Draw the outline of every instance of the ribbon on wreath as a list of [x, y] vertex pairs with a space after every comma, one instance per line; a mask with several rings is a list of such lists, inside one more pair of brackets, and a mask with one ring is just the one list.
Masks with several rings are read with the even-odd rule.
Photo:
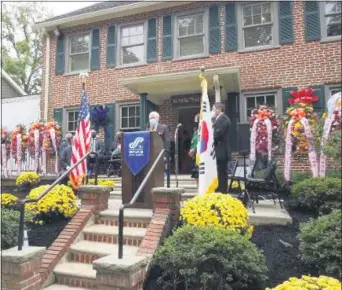
[[35, 147], [34, 156], [34, 171], [37, 172], [38, 172], [39, 162], [39, 154], [40, 148], [39, 143], [40, 133], [38, 129], [34, 130], [34, 149]]
[[18, 177], [21, 173], [22, 156], [22, 136], [21, 134], [17, 134], [16, 138], [17, 144], [17, 150], [16, 154], [17, 160], [17, 171]]
[[257, 125], [259, 120], [257, 119], [256, 119], [253, 124], [251, 134], [250, 140], [251, 144], [251, 150], [250, 157], [251, 161], [255, 161], [256, 157], [256, 144], [255, 144], [257, 132]]
[[293, 147], [292, 140], [292, 136], [291, 134], [292, 126], [295, 121], [294, 119], [290, 119], [290, 120], [288, 124], [285, 142], [285, 151], [284, 170], [284, 178], [286, 182], [290, 181], [290, 172], [292, 153], [292, 145]]
[[7, 154], [6, 143], [2, 144], [1, 143], [2, 157], [2, 165], [4, 177], [6, 178], [8, 177], [7, 166]]
[[267, 130], [267, 135], [268, 141], [267, 139], [268, 145], [268, 160], [270, 161], [272, 157], [272, 126], [271, 122], [269, 118], [267, 118], [264, 120]]
[[325, 121], [323, 131], [323, 136], [320, 146], [321, 144], [320, 161], [319, 177], [324, 177], [326, 172], [326, 159], [327, 159], [323, 149], [329, 137], [329, 136], [333, 121], [334, 121], [334, 115], [332, 114], [330, 114]]
[[313, 145], [312, 144], [312, 140], [313, 138], [311, 129], [309, 123], [308, 119], [304, 117], [300, 121], [304, 128], [304, 132], [308, 141], [309, 146], [309, 150], [308, 154], [310, 162], [312, 173], [314, 178], [317, 177], [318, 177], [318, 170], [317, 165], [318, 167], [317, 160], [317, 154], [315, 149]]
[[55, 172], [58, 176], [58, 155], [56, 139], [55, 130], [54, 128], [50, 128], [49, 131], [52, 143], [52, 145], [55, 151]]

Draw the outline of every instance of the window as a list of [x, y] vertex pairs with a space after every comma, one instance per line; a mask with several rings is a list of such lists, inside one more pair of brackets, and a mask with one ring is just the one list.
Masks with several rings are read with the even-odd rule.
[[267, 46], [275, 44], [274, 37], [274, 33], [275, 29], [274, 24], [274, 20], [273, 3], [269, 2], [259, 3], [244, 5], [241, 6], [242, 10], [242, 28], [243, 48], [257, 47], [262, 46]]
[[246, 100], [246, 121], [250, 117], [251, 113], [252, 110], [257, 107], [264, 104], [268, 105], [270, 107], [275, 108], [276, 106], [276, 95], [278, 95], [274, 92], [269, 92], [271, 93], [250, 94], [246, 94], [245, 96]]
[[77, 127], [78, 121], [79, 111], [67, 111], [67, 131], [70, 132], [75, 132]]
[[206, 27], [205, 23], [207, 23], [206, 16], [204, 12], [200, 13], [177, 17], [176, 26], [176, 35], [177, 55], [179, 58], [193, 56], [201, 56], [206, 54], [207, 50], [206, 46], [208, 45], [206, 42], [207, 27]]
[[145, 49], [145, 41], [144, 28], [144, 24], [139, 24], [137, 25], [133, 25], [121, 27], [120, 41], [121, 45], [120, 58], [120, 64], [125, 65], [137, 64], [144, 63], [146, 54]]
[[326, 2], [322, 2], [323, 17], [322, 34], [323, 39], [327, 39], [337, 37], [341, 37], [341, 22], [342, 2], [338, 1], [324, 1]]
[[80, 71], [89, 70], [89, 54], [90, 36], [88, 35], [79, 35], [77, 36], [73, 36], [69, 38], [69, 71], [71, 72], [75, 72]]
[[139, 129], [140, 127], [140, 105], [138, 104], [133, 104], [131, 105], [124, 105], [120, 106], [120, 118], [121, 116], [120, 123], [120, 128], [124, 130], [127, 129]]

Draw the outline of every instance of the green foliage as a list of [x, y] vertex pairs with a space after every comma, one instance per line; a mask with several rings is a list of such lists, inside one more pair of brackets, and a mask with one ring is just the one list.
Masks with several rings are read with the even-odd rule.
[[319, 217], [318, 219], [312, 219], [308, 222], [300, 225], [300, 234], [299, 234], [301, 257], [303, 261], [318, 269], [322, 274], [329, 275], [341, 280], [342, 276], [341, 266], [341, 261], [342, 257], [341, 252], [341, 231], [342, 229], [341, 224], [342, 222], [340, 210], [334, 210], [333, 212], [327, 215]]
[[251, 285], [255, 285], [267, 279], [265, 275], [267, 269], [264, 256], [259, 251], [253, 243], [238, 233], [224, 229], [220, 229], [209, 227], [201, 227], [185, 226], [175, 231], [173, 235], [166, 239], [164, 245], [158, 249], [151, 262], [163, 270], [163, 274], [158, 281], [163, 289], [178, 289], [177, 287], [185, 287], [185, 289], [201, 289], [205, 290], [214, 289], [220, 290], [227, 289], [241, 289]]
[[41, 87], [42, 50], [43, 44], [43, 36], [42, 31], [33, 30], [33, 25], [51, 16], [47, 10], [45, 4], [41, 2], [8, 2], [3, 4], [1, 16], [2, 20], [2, 67], [27, 94], [35, 94], [40, 93]]
[[4, 250], [13, 247], [17, 245], [18, 239], [19, 221], [20, 215], [19, 211], [3, 208], [2, 207], [1, 212], [1, 249]]
[[311, 178], [300, 182], [296, 184], [292, 187], [291, 193], [298, 203], [299, 206], [313, 211], [317, 213], [321, 213], [325, 214], [329, 213], [334, 209], [341, 209], [341, 178]]

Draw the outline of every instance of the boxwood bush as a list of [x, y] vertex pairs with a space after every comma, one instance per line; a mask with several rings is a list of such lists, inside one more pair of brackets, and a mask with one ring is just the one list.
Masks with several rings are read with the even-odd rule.
[[19, 228], [20, 212], [15, 210], [3, 208], [1, 210], [1, 249], [3, 250], [16, 246], [18, 243], [18, 232]]
[[341, 209], [341, 178], [310, 178], [293, 185], [291, 189], [291, 194], [295, 199], [298, 206], [302, 207], [314, 212], [319, 213], [326, 214], [330, 213], [334, 209]]
[[265, 263], [265, 258], [252, 242], [238, 233], [225, 229], [210, 227], [195, 227], [187, 225], [176, 230], [173, 235], [167, 238], [163, 246], [158, 249], [152, 260], [152, 264], [161, 269], [161, 275], [158, 280], [158, 287], [161, 289], [179, 290], [180, 289], [214, 289], [220, 290], [227, 289], [242, 289], [252, 285], [260, 285], [260, 282], [266, 280], [265, 274], [267, 270]]
[[334, 210], [332, 213], [322, 216], [317, 219], [312, 219], [308, 222], [300, 225], [300, 232], [299, 236], [300, 244], [301, 257], [303, 261], [316, 268], [323, 274], [331, 276], [341, 280], [342, 277], [341, 262], [342, 257], [341, 252], [341, 240], [342, 236], [341, 233], [342, 227], [341, 210]]

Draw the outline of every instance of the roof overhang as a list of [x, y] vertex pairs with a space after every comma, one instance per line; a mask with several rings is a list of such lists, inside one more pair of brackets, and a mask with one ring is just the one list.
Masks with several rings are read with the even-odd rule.
[[[124, 86], [136, 94], [147, 93], [149, 99], [157, 104], [161, 103], [166, 99], [173, 95], [190, 94], [201, 93], [201, 89], [199, 77], [200, 70], [193, 70], [191, 71], [157, 74], [138, 77], [124, 78], [121, 83]], [[204, 74], [208, 82], [208, 93], [214, 93], [214, 84], [213, 77], [217, 75], [221, 86], [227, 92], [235, 92], [240, 91], [239, 67], [222, 67], [220, 68], [214, 68], [206, 69]]]
[[175, 1], [162, 1], [158, 2], [142, 1], [144, 2], [139, 2], [115, 7], [87, 13], [67, 17], [50, 21], [47, 21], [35, 24], [32, 28], [36, 30], [45, 29], [47, 32], [52, 31], [57, 27], [61, 29], [101, 21], [129, 16], [148, 12], [162, 9], [185, 5], [191, 3], [191, 1], [183, 1], [179, 2]]
[[23, 95], [27, 95], [23, 89], [11, 78], [13, 77], [11, 77], [2, 69], [1, 68], [1, 73], [3, 78], [9, 83], [18, 94]]

